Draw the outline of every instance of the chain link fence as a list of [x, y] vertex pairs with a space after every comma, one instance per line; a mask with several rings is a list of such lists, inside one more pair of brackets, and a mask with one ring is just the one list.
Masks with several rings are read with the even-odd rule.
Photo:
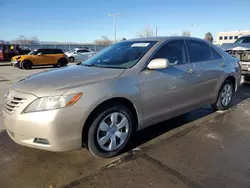
[[75, 48], [81, 48], [86, 47], [92, 50], [93, 51], [99, 51], [105, 48], [106, 46], [107, 48], [107, 45], [103, 45], [87, 44], [29, 44], [25, 45], [21, 45], [22, 48], [25, 47], [29, 48], [33, 50], [33, 49], [44, 48], [55, 48], [62, 49], [64, 52], [72, 50]]

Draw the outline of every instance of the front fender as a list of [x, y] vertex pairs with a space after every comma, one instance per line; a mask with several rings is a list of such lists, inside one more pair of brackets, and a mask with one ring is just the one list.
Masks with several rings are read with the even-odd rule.
[[83, 92], [83, 96], [82, 99], [75, 104], [78, 107], [88, 109], [86, 110], [90, 113], [88, 115], [98, 106], [104, 102], [111, 99], [118, 98], [123, 98], [129, 100], [132, 104], [133, 102], [134, 107], [136, 110], [138, 118], [138, 124], [141, 125], [142, 121], [142, 113], [140, 89], [137, 86], [136, 82], [137, 82], [136, 78], [130, 77], [126, 77], [128, 78], [119, 78], [102, 81], [97, 83], [84, 86], [80, 88], [68, 90], [64, 95], [67, 95], [73, 93]]

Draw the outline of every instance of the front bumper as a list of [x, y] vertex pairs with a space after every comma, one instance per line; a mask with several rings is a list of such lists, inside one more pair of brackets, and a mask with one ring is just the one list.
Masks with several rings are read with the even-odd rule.
[[240, 62], [241, 66], [241, 74], [244, 75], [249, 75], [250, 73], [250, 62]]
[[11, 66], [16, 67], [20, 67], [20, 62], [18, 61], [11, 61]]
[[250, 75], [250, 71], [243, 71], [242, 69], [241, 74], [244, 75]]
[[[13, 113], [9, 113], [5, 108], [3, 110], [4, 124], [7, 132], [10, 137], [17, 143], [21, 145], [44, 150], [55, 151], [67, 151], [82, 148], [82, 131], [83, 127], [86, 117], [84, 116], [85, 112], [83, 108], [78, 108], [74, 106], [53, 110], [39, 112], [27, 113], [22, 113], [23, 109], [32, 101], [36, 98], [35, 96], [22, 93], [18, 92], [19, 96], [25, 97], [29, 99], [21, 105]], [[46, 144], [35, 141], [38, 139], [43, 139], [49, 141]], [[12, 90], [12, 94], [16, 92]]]

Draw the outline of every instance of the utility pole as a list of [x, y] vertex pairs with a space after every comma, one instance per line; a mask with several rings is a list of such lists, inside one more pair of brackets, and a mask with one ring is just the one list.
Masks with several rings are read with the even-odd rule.
[[156, 25], [155, 35], [157, 36], [158, 32], [158, 29]]
[[121, 15], [119, 14], [121, 13], [115, 14], [109, 14], [111, 13], [107, 14], [111, 17], [113, 17], [114, 23], [114, 40], [116, 43], [116, 17]]

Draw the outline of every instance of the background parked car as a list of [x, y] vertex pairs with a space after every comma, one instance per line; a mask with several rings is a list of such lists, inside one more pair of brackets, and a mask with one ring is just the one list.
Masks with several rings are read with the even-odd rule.
[[16, 56], [12, 58], [11, 65], [17, 67], [24, 69], [29, 69], [33, 67], [31, 66], [39, 66], [48, 65], [52, 65], [56, 67], [66, 66], [68, 63], [67, 58], [63, 51], [60, 49], [36, 49], [25, 55]]
[[223, 44], [221, 47], [227, 52], [240, 60], [241, 69], [242, 71], [242, 75], [244, 75], [249, 81], [250, 73], [250, 35], [246, 35], [239, 38], [234, 42], [236, 43], [231, 43]]
[[5, 61], [10, 61], [12, 57], [16, 56], [17, 55], [21, 54], [21, 50], [20, 45], [16, 44], [7, 44], [3, 43], [1, 44], [0, 45], [0, 60]]
[[27, 47], [23, 47], [22, 49], [21, 47], [21, 51], [20, 55], [25, 55], [32, 51], [31, 49]]
[[96, 53], [96, 52], [91, 51], [90, 49], [84, 48], [77, 48], [74, 50], [69, 52], [65, 52], [66, 56], [67, 55], [69, 63], [70, 62], [75, 62], [84, 61]]

